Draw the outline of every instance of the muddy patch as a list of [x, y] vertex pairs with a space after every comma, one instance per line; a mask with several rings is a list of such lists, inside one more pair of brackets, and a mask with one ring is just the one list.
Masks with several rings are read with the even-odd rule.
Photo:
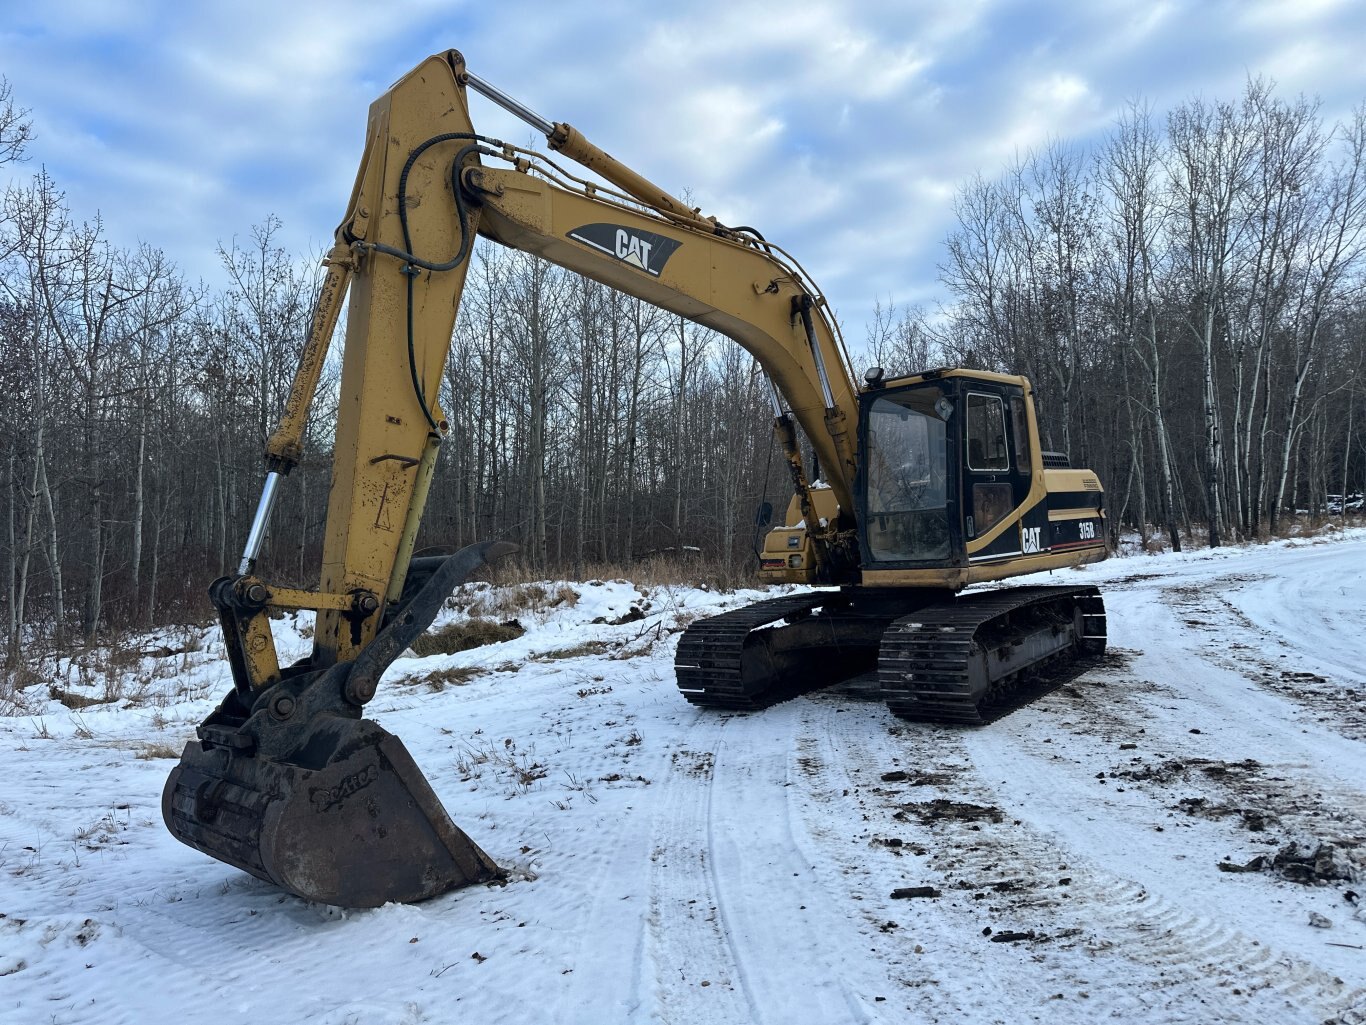
[[1152, 763], [1145, 762], [1141, 756], [1134, 756], [1128, 766], [1112, 768], [1108, 774], [1109, 778], [1164, 784], [1202, 778], [1233, 783], [1245, 783], [1255, 778], [1262, 770], [1261, 764], [1252, 758], [1236, 762], [1228, 762], [1201, 758], [1167, 759]]
[[935, 786], [945, 786], [951, 784], [955, 778], [955, 774], [947, 772], [921, 772], [896, 770], [883, 773], [880, 777], [882, 782], [903, 784], [910, 787]]
[[1320, 885], [1366, 878], [1366, 823], [1349, 795], [1307, 789], [1255, 759], [1226, 761], [1198, 758], [1165, 758], [1150, 762], [1138, 757], [1101, 775], [1111, 781], [1167, 792], [1169, 814], [1180, 819], [1201, 819], [1229, 826], [1247, 844], [1269, 848], [1265, 853], [1224, 857], [1216, 866], [1225, 873], [1266, 872], [1293, 883]]
[[[1313, 886], [1352, 881], [1356, 874], [1350, 859], [1344, 852], [1330, 844], [1322, 843], [1303, 844], [1292, 841], [1272, 855], [1258, 855], [1243, 864], [1225, 859], [1216, 866], [1226, 873], [1268, 872], [1294, 883]], [[1349, 890], [1344, 895], [1354, 893]]]
[[714, 766], [715, 756], [710, 752], [699, 752], [683, 749], [671, 753], [671, 763], [674, 770], [698, 778], [707, 779], [711, 777]]
[[1004, 819], [1003, 811], [998, 807], [958, 802], [945, 799], [937, 799], [927, 802], [909, 803], [903, 804], [898, 812], [894, 813], [893, 818], [902, 821], [913, 819], [923, 824], [930, 824], [946, 820], [968, 822], [982, 822], [1001, 823]]

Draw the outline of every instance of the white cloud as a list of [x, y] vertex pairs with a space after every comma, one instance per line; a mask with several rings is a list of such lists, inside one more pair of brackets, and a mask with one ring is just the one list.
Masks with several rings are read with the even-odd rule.
[[1352, 0], [1255, 0], [1238, 5], [1235, 18], [1243, 24], [1257, 29], [1284, 30], [1313, 24], [1320, 21], [1326, 16], [1347, 10]]
[[[594, 141], [674, 193], [688, 189], [709, 214], [755, 226], [784, 244], [814, 272], [836, 305], [856, 320], [876, 296], [903, 301], [931, 297], [955, 188], [977, 170], [992, 177], [1016, 154], [1053, 138], [1097, 137], [1127, 99], [1143, 93], [1161, 110], [1192, 95], [1234, 96], [1249, 73], [1268, 73], [1287, 91], [1321, 93], [1330, 118], [1366, 98], [1366, 67], [1352, 47], [1366, 28], [1366, 12], [1348, 3], [1206, 3], [1189, 0], [1010, 3], [811, 0], [782, 8], [755, 0], [699, 0], [651, 7], [619, 0], [587, 5], [508, 0], [496, 7], [434, 0], [297, 2], [254, 0], [224, 5], [54, 0], [0, 26], [0, 68], [38, 121], [33, 160], [47, 164], [80, 218], [102, 210], [114, 241], [148, 240], [194, 271], [213, 277], [214, 246], [276, 212], [291, 246], [302, 249], [327, 239], [347, 197], [358, 160], [368, 104], [420, 58], [449, 46], [460, 47], [475, 70], [551, 119], [570, 121]], [[480, 130], [525, 143], [531, 130], [477, 97], [470, 103]]]

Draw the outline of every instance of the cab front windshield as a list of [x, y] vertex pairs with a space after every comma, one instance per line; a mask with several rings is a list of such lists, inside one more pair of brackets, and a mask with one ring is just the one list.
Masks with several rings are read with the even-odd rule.
[[895, 562], [945, 560], [950, 555], [947, 507], [947, 455], [945, 418], [953, 409], [939, 387], [923, 386], [878, 397], [868, 408], [866, 498], [867, 520], [865, 527], [868, 550], [874, 561]]

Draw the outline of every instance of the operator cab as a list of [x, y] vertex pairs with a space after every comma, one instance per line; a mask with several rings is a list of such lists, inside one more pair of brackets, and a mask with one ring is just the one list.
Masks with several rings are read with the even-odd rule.
[[860, 475], [855, 484], [862, 562], [866, 569], [920, 569], [961, 566], [996, 556], [995, 549], [1003, 545], [1001, 556], [1020, 554], [1019, 531], [1004, 529], [1014, 512], [1028, 501], [1034, 472], [1023, 379], [991, 374], [933, 371], [885, 386], [871, 371], [860, 399]]

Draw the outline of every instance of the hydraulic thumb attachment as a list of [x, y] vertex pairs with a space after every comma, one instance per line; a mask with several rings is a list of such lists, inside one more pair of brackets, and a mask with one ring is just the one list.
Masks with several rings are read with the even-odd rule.
[[319, 669], [306, 664], [285, 670], [279, 682], [245, 696], [236, 686], [198, 729], [199, 741], [188, 743], [164, 790], [162, 808], [167, 827], [181, 842], [309, 900], [346, 907], [375, 907], [387, 902], [417, 902], [458, 887], [503, 878], [502, 870], [451, 819], [402, 742], [361, 714], [384, 671], [431, 623], [450, 591], [483, 565], [516, 549], [511, 543], [487, 542], [466, 547], [449, 558], [414, 560], [403, 598], [372, 642], [354, 660]]

